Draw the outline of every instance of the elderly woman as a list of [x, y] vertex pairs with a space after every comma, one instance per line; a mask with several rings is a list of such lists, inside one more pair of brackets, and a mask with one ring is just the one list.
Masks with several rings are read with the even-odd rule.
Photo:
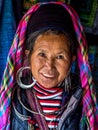
[[[88, 62], [87, 50], [87, 46], [83, 30], [78, 17], [75, 11], [69, 6], [63, 3], [59, 2], [48, 2], [46, 3], [39, 3], [34, 6], [25, 14], [20, 23], [18, 28], [11, 48], [8, 57], [7, 65], [4, 74], [1, 86], [0, 95], [1, 93], [0, 108], [1, 113], [0, 118], [0, 129], [13, 130], [63, 130], [98, 130], [98, 123], [96, 103], [96, 99], [94, 90], [92, 82], [92, 78], [90, 68]], [[72, 74], [71, 69], [74, 61], [76, 64], [76, 72]]]

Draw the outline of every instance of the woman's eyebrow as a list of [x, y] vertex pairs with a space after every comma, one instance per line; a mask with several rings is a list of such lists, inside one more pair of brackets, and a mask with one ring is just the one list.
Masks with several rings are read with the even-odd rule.
[[62, 54], [68, 54], [68, 51], [65, 49], [63, 49], [59, 51], [58, 54], [64, 53]]
[[46, 49], [38, 48], [38, 51], [40, 51], [48, 53], [48, 51]]

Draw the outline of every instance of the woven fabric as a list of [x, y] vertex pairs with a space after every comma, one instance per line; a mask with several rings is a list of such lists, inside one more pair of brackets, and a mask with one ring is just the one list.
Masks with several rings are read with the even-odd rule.
[[[0, 96], [1, 94], [0, 101], [0, 129], [3, 130], [3, 129], [10, 130], [10, 115], [11, 109], [10, 111], [11, 99], [11, 93], [13, 89], [16, 82], [15, 77], [17, 70], [22, 66], [23, 62], [24, 54], [23, 56], [24, 51], [24, 47], [25, 35], [28, 22], [31, 15], [34, 11], [38, 9], [41, 4], [49, 4], [47, 3], [38, 3], [32, 7], [24, 16], [20, 22], [20, 23], [16, 32], [14, 40], [10, 50], [9, 53], [7, 60], [7, 64], [5, 69], [2, 82], [0, 88]], [[80, 74], [81, 85], [84, 91], [82, 100], [83, 106], [82, 116], [81, 120], [82, 122], [86, 120], [87, 120], [88, 124], [90, 130], [97, 130], [98, 128], [98, 115], [96, 103], [96, 97], [93, 85], [92, 77], [91, 72], [88, 61], [87, 46], [84, 33], [79, 19], [75, 11], [69, 6], [63, 3], [59, 2], [52, 2], [50, 3], [58, 4], [62, 5], [67, 10], [71, 17], [73, 22], [74, 29], [76, 33], [77, 38], [79, 45], [77, 52], [78, 63]]]
[[0, 83], [2, 78], [2, 77], [6, 64], [7, 56], [12, 43], [13, 38], [16, 30], [16, 23], [14, 17], [13, 9], [12, 5], [12, 1], [10, 0], [6, 0], [4, 1], [0, 0]]
[[1, 16], [2, 8], [3, 4], [3, 0], [1, 0], [0, 3], [0, 18]]

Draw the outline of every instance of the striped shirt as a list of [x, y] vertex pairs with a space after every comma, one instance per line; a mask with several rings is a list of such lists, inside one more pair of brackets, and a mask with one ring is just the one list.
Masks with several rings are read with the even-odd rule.
[[63, 87], [60, 86], [51, 88], [45, 88], [42, 86], [38, 84], [34, 86], [34, 88], [36, 92], [37, 97], [43, 112], [47, 123], [49, 129], [51, 128], [55, 128], [59, 125], [58, 124], [60, 118], [60, 114], [59, 116], [56, 112], [57, 111], [61, 108], [62, 95], [63, 91]]

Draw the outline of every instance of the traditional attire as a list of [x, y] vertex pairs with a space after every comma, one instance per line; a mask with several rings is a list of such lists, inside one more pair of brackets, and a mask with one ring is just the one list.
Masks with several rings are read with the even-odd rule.
[[16, 87], [13, 93], [12, 104], [11, 125], [11, 129], [18, 130], [16, 129], [25, 130], [29, 129], [40, 130], [77, 130], [87, 130], [87, 126], [86, 122], [83, 123], [81, 122], [82, 108], [81, 98], [82, 94], [82, 89], [78, 86], [75, 87], [70, 93], [70, 95], [68, 92], [64, 91], [64, 85], [62, 84], [59, 86], [49, 89], [43, 87], [38, 84], [36, 84], [33, 88], [25, 90]]
[[[32, 129], [40, 127], [40, 130], [47, 130], [52, 128], [52, 124], [49, 127], [49, 123], [51, 124], [45, 115], [43, 116], [41, 112], [39, 110], [40, 106], [35, 107], [31, 106], [30, 105], [29, 100], [26, 99], [33, 99], [31, 100], [35, 101], [36, 96], [34, 96], [36, 91], [38, 102], [43, 105], [42, 106], [44, 112], [45, 110], [43, 104], [44, 104], [42, 99], [39, 98], [41, 97], [38, 90], [37, 89], [34, 85], [34, 90], [31, 95], [31, 89], [23, 90], [18, 87], [15, 91], [14, 89], [16, 85], [17, 87], [16, 78], [16, 74], [17, 70], [23, 66], [24, 59], [25, 41], [25, 37], [28, 23], [30, 18], [33, 13], [43, 5], [46, 4], [55, 4], [63, 6], [70, 16], [71, 17], [74, 29], [78, 43], [77, 55], [77, 59], [79, 70], [80, 83], [76, 90], [70, 95], [70, 100], [68, 95], [69, 94], [64, 91], [60, 90], [62, 97], [62, 101], [59, 99], [60, 104], [58, 104], [57, 112], [61, 107], [62, 109], [61, 104], [63, 104], [64, 108], [61, 115], [56, 118], [56, 119], [60, 121], [56, 121], [57, 125], [53, 125], [57, 127], [54, 129], [63, 130], [97, 130], [98, 128], [98, 115], [96, 103], [96, 97], [93, 84], [91, 72], [89, 65], [88, 59], [87, 48], [87, 44], [85, 38], [84, 32], [78, 17], [76, 13], [73, 9], [73, 8], [61, 2], [48, 2], [44, 3], [39, 3], [35, 5], [29, 10], [28, 11], [21, 20], [15, 35], [12, 46], [9, 52], [7, 63], [0, 88], [0, 96], [1, 94], [0, 101], [0, 129], [2, 130], [7, 129], [5, 130], [15, 129], [14, 130], [18, 129], [23, 130]], [[66, 108], [65, 101], [65, 97], [68, 98], [69, 103], [68, 103]], [[75, 109], [69, 109], [72, 104], [74, 104], [75, 103], [74, 107], [73, 108]], [[18, 119], [18, 125], [14, 128], [15, 124], [14, 124]], [[38, 105], [37, 102], [34, 102], [34, 106]], [[30, 108], [34, 109], [32, 114], [29, 113], [31, 113], [31, 109]], [[16, 116], [15, 116], [17, 120], [13, 120], [15, 119], [13, 115], [15, 115], [16, 113]], [[15, 96], [12, 96], [13, 90], [15, 95]], [[30, 123], [34, 125], [31, 125], [32, 128], [30, 128]], [[26, 110], [24, 105], [23, 104], [27, 105], [26, 106]], [[35, 114], [37, 116], [33, 116], [35, 111]], [[83, 90], [83, 94], [81, 96], [81, 94]], [[19, 93], [21, 92], [21, 96], [19, 96], [20, 94]], [[15, 97], [20, 97], [18, 98], [12, 98]], [[32, 120], [34, 118], [33, 117], [36, 119]], [[36, 114], [39, 113], [41, 114]], [[20, 121], [20, 126], [19, 124]], [[28, 124], [29, 121], [29, 126]], [[34, 124], [35, 121], [35, 126]]]

